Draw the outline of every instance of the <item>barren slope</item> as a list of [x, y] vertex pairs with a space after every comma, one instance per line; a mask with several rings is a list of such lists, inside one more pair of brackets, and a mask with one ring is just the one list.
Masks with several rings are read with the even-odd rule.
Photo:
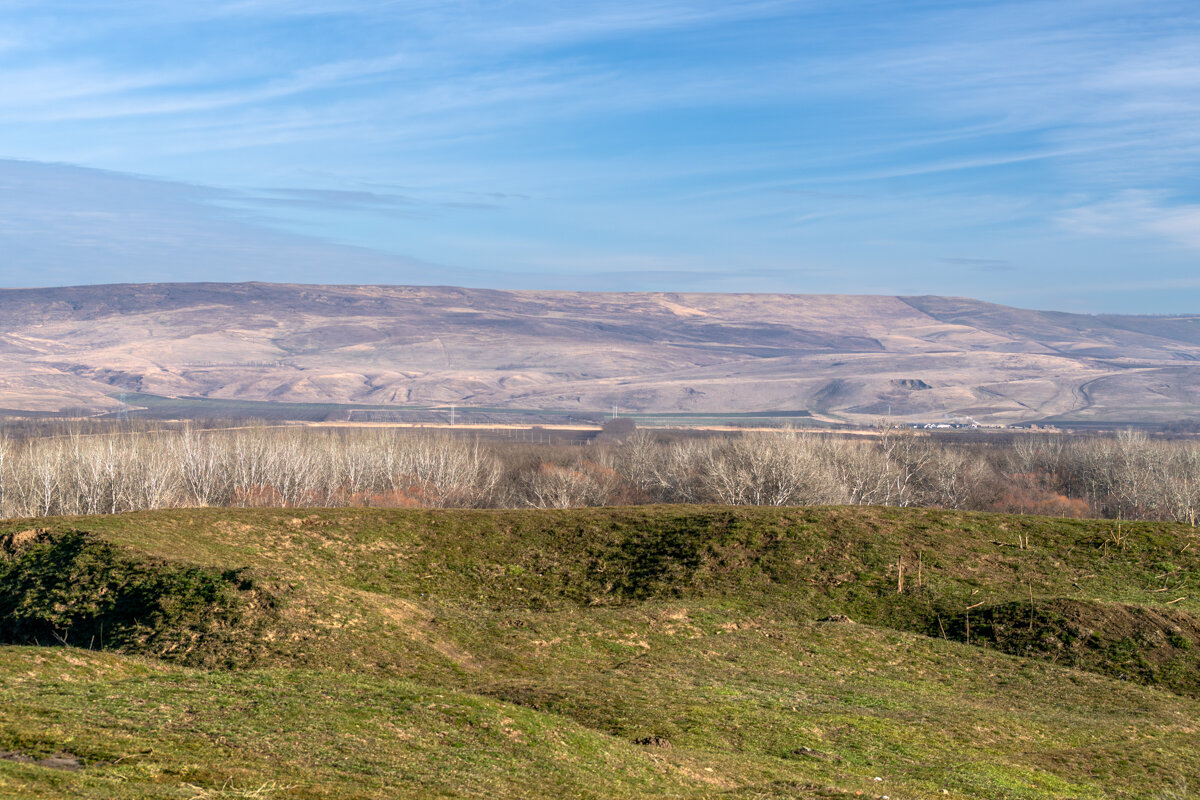
[[805, 409], [853, 421], [871, 421], [883, 414], [924, 422], [969, 416], [981, 422], [1011, 422], [1067, 415], [1071, 419], [1172, 420], [1195, 415], [1200, 394], [1200, 317], [1167, 318], [1092, 316], [1022, 310], [958, 298], [920, 297], [538, 292], [511, 292], [440, 287], [312, 286], [249, 283], [124, 285], [0, 291], [0, 409], [115, 408], [120, 391], [160, 395], [324, 403], [433, 404], [595, 410], [617, 405], [629, 410], [720, 412]]

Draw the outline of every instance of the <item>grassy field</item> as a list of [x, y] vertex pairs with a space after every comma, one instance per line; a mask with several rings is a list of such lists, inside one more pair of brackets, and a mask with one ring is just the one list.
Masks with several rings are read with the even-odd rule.
[[[663, 797], [693, 798], [1186, 798], [1200, 792], [1200, 538], [1189, 526], [1052, 519], [912, 509], [642, 507], [562, 511], [254, 510], [205, 509], [0, 524], [0, 636], [0, 756], [0, 797], [186, 798]], [[69, 771], [35, 763], [50, 756], [63, 756]]]
[[[396, 405], [333, 403], [297, 403], [197, 397], [168, 397], [132, 392], [111, 395], [115, 399], [121, 398], [128, 406], [105, 416], [109, 418], [128, 417], [142, 419], [245, 419], [312, 422], [333, 420], [382, 421], [429, 424], [449, 423], [451, 406], [447, 405]], [[805, 424], [821, 427], [824, 423], [814, 422], [808, 410], [785, 410], [723, 413], [682, 412], [632, 413], [627, 410], [621, 415], [649, 427], [673, 426], [686, 427], [767, 425], [781, 427], [802, 420]], [[458, 405], [455, 409], [456, 420], [461, 423], [527, 424], [533, 425], [565, 422], [600, 426], [609, 417], [605, 409], [582, 410], [547, 409]]]
[[400, 414], [410, 414], [416, 419], [430, 417], [434, 409], [428, 406], [400, 406], [334, 403], [296, 403], [193, 397], [165, 397], [149, 394], [129, 392], [112, 397], [122, 399], [128, 406], [119, 411], [110, 413], [109, 417], [127, 416], [150, 419], [256, 419], [276, 421], [321, 421], [329, 419], [345, 419], [350, 411], [384, 411]]

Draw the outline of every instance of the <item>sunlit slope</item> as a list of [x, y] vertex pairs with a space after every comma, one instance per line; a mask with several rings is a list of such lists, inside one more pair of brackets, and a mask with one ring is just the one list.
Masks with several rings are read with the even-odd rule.
[[626, 411], [718, 414], [799, 410], [869, 425], [883, 415], [934, 422], [960, 416], [999, 423], [1060, 417], [1073, 420], [1170, 421], [1195, 417], [1200, 400], [1200, 315], [1168, 318], [1085, 315], [1024, 310], [962, 298], [829, 295], [535, 292], [428, 287], [208, 283], [123, 285], [0, 290], [0, 383], [6, 408], [45, 411], [118, 409], [120, 396], [188, 397], [212, 402], [189, 411], [198, 416], [230, 413], [229, 402], [264, 401], [305, 405], [289, 413], [317, 414], [323, 406], [457, 404], [471, 407], [596, 412], [617, 405]]
[[232, 797], [255, 789], [276, 797], [823, 797], [846, 792], [900, 798], [1184, 797], [1200, 771], [1197, 753], [1197, 548], [1191, 528], [894, 509], [748, 509], [667, 507], [546, 512], [196, 510], [6, 524], [0, 618], [8, 641], [66, 641], [78, 648], [8, 647], [0, 651], [0, 749], [35, 757], [68, 752], [86, 765], [73, 773], [0, 759], [0, 790], [9, 796]]

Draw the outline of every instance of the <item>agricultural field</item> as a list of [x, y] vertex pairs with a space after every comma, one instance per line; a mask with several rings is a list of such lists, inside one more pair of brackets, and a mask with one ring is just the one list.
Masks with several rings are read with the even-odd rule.
[[892, 508], [737, 508], [710, 506], [646, 506], [563, 510], [187, 509], [5, 522], [0, 530], [0, 784], [2, 797], [163, 798], [675, 797], [680, 798], [1185, 798], [1200, 788], [1200, 538], [1190, 526]]

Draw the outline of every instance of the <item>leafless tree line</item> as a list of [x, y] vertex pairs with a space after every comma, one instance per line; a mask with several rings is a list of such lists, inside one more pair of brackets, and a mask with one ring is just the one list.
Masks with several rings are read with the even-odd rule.
[[735, 505], [867, 504], [871, 505], [965, 507], [975, 496], [984, 476], [981, 463], [973, 463], [965, 452], [935, 444], [906, 430], [884, 427], [878, 436], [839, 438], [789, 433], [754, 433], [738, 437], [682, 441], [663, 447], [645, 432], [638, 432], [619, 452], [623, 474], [641, 492], [654, 502], [714, 502]]
[[1089, 515], [1121, 519], [1175, 520], [1195, 525], [1200, 507], [1200, 444], [1192, 441], [1168, 441], [1151, 439], [1141, 433], [1126, 431], [1115, 436], [1078, 438], [1052, 437], [1029, 437], [1016, 440], [1004, 454], [1001, 471], [1010, 486], [1027, 486], [1034, 491], [1051, 492], [1085, 505]]
[[17, 442], [0, 441], [0, 513], [7, 517], [111, 513], [147, 509], [198, 506], [285, 506], [402, 505], [433, 507], [493, 506], [499, 474], [495, 457], [474, 442], [365, 430], [342, 435], [296, 428], [197, 432], [193, 430], [126, 433], [115, 435], [69, 435], [27, 439]]
[[1079, 516], [1180, 520], [1194, 524], [1200, 507], [1200, 443], [1152, 440], [1135, 433], [1089, 438], [1029, 436], [1001, 445], [945, 443], [905, 429], [885, 426], [871, 437], [835, 437], [784, 432], [664, 441], [642, 430], [622, 444], [567, 447], [483, 443], [465, 438], [381, 429], [255, 428], [201, 431], [190, 428], [0, 438], [0, 512], [5, 518], [110, 513], [144, 509], [204, 506], [258, 506], [571, 507], [651, 502], [750, 505], [857, 504], [959, 508]]

